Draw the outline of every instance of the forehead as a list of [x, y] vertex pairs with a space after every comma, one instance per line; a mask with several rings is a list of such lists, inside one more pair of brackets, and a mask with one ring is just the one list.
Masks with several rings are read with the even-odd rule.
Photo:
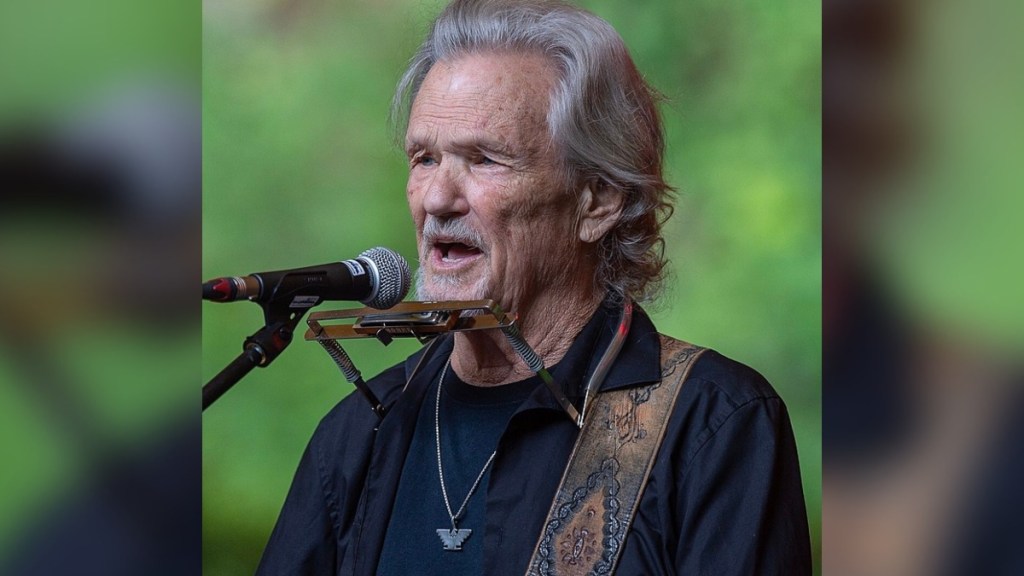
[[412, 106], [407, 137], [409, 143], [432, 141], [453, 130], [472, 131], [506, 140], [523, 141], [535, 138], [547, 129], [547, 114], [551, 91], [557, 79], [552, 65], [543, 55], [528, 53], [489, 52], [465, 55], [436, 63], [428, 73], [420, 87]]

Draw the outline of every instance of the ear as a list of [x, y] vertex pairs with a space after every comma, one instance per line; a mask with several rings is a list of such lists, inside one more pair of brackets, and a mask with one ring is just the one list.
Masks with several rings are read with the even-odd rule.
[[621, 215], [625, 198], [622, 192], [600, 181], [593, 181], [586, 184], [580, 194], [576, 228], [580, 239], [587, 243], [594, 243], [600, 240], [616, 223]]

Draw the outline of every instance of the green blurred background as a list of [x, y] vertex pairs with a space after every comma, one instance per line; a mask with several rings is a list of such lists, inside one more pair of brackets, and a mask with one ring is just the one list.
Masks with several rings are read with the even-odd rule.
[[[669, 181], [680, 190], [676, 210], [665, 231], [674, 274], [662, 301], [648, 308], [662, 332], [717, 349], [758, 369], [774, 384], [788, 404], [798, 440], [817, 573], [820, 569], [821, 197], [821, 8], [818, 2], [718, 0], [635, 2], [588, 0], [580, 3], [617, 27], [648, 80], [669, 98], [662, 111], [668, 138], [666, 162]], [[404, 199], [405, 162], [390, 141], [385, 118], [394, 83], [442, 2], [269, 0], [237, 2], [206, 0], [203, 11], [203, 278], [292, 267], [352, 257], [370, 246], [389, 246], [415, 262], [414, 238]], [[322, 349], [299, 338], [269, 369], [254, 371], [203, 415], [203, 573], [214, 576], [252, 573], [273, 525], [301, 453], [320, 417], [351, 389]], [[242, 339], [262, 325], [261, 311], [253, 304], [203, 306], [203, 380], [208, 380], [239, 353]], [[387, 348], [366, 340], [346, 347], [364, 374], [372, 375], [414, 351], [415, 342], [398, 342]]]
[[[195, 388], [200, 369], [199, 311], [193, 279], [199, 274], [199, 96], [202, 14], [200, 2], [110, 0], [37, 2], [14, 0], [0, 3], [0, 463], [0, 573], [36, 574], [38, 566], [73, 565], [75, 573], [115, 573], [110, 564], [129, 570], [151, 561], [166, 566], [199, 565], [198, 556], [187, 549], [190, 529], [199, 532], [199, 415]], [[167, 492], [187, 502], [173, 520], [148, 508], [137, 515], [139, 498], [152, 495], [155, 485], [175, 487]], [[147, 520], [155, 517], [178, 534], [160, 538], [180, 561], [168, 560], [160, 546], [142, 549], [150, 532]], [[179, 299], [179, 277], [192, 285], [188, 300]], [[155, 482], [147, 466], [171, 462]], [[53, 554], [52, 542], [60, 540], [62, 554]]]

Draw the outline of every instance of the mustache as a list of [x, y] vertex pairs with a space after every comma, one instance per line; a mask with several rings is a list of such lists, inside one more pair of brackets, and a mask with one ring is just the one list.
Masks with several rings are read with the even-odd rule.
[[451, 243], [459, 243], [482, 250], [486, 249], [486, 242], [481, 234], [460, 218], [444, 219], [428, 216], [424, 223], [422, 234], [422, 242], [425, 248], [438, 242]]

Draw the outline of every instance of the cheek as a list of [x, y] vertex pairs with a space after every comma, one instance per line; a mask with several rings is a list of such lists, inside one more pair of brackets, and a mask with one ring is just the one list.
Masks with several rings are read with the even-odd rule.
[[525, 269], [544, 267], [545, 255], [550, 252], [559, 250], [552, 244], [553, 236], [550, 231], [534, 222], [521, 222], [506, 229], [501, 241], [504, 247], [504, 251], [507, 259], [506, 266], [521, 272]]
[[422, 195], [417, 192], [411, 185], [406, 191], [406, 198], [410, 214], [416, 226], [417, 232], [421, 230], [425, 216], [425, 212], [423, 208]]
[[411, 212], [415, 212], [415, 206], [422, 204], [419, 200], [419, 196], [413, 183], [411, 181], [407, 184], [406, 193], [406, 198]]

